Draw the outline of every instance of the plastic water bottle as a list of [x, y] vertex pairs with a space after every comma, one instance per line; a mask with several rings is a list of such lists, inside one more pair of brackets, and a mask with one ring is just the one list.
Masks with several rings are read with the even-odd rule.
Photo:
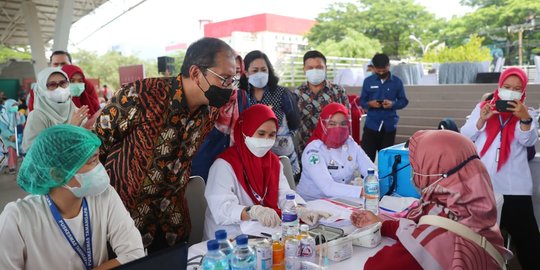
[[368, 174], [364, 182], [364, 191], [365, 201], [364, 205], [366, 210], [373, 212], [377, 216], [379, 212], [379, 198], [380, 194], [379, 187], [379, 181], [375, 173], [375, 169], [368, 169]]
[[209, 240], [207, 244], [208, 251], [204, 258], [202, 262], [202, 268], [205, 270], [229, 270], [229, 262], [227, 256], [219, 250], [219, 243], [215, 240]]
[[305, 270], [309, 269], [308, 265], [305, 265], [304, 262], [315, 262], [316, 244], [315, 240], [309, 233], [309, 226], [305, 224], [304, 224], [300, 226], [300, 254], [301, 270]]
[[284, 206], [282, 210], [282, 234], [284, 241], [291, 237], [296, 237], [294, 232], [298, 233], [299, 224], [297, 212], [297, 204], [295, 200], [295, 194], [286, 194], [286, 201]]
[[243, 234], [236, 237], [236, 246], [233, 250], [231, 257], [231, 263], [230, 261], [231, 270], [256, 270], [256, 256], [254, 251], [248, 245], [248, 236]]
[[216, 240], [217, 240], [219, 244], [219, 248], [221, 252], [222, 252], [227, 256], [228, 256], [232, 253], [233, 249], [233, 245], [232, 244], [228, 239], [226, 230], [217, 230], [215, 233]]

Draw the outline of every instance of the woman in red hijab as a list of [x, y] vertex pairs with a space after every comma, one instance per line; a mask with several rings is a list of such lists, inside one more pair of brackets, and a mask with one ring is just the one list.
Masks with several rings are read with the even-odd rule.
[[[535, 219], [532, 202], [533, 182], [527, 158], [527, 148], [535, 145], [538, 140], [536, 113], [524, 104], [528, 79], [526, 73], [520, 68], [513, 67], [504, 70], [500, 77], [498, 88], [493, 92], [493, 100], [479, 103], [472, 112], [470, 117], [461, 129], [461, 133], [473, 141], [490, 176], [495, 193], [504, 194], [504, 201], [501, 220], [501, 228], [505, 229], [511, 236], [512, 243], [516, 246], [517, 257], [523, 269], [540, 269], [540, 263], [537, 257], [540, 246], [540, 235], [537, 223]], [[507, 111], [502, 109], [508, 105]]]
[[84, 105], [88, 106], [90, 116], [94, 115], [100, 108], [97, 94], [93, 84], [85, 78], [85, 76], [81, 68], [77, 66], [73, 65], [63, 65], [62, 70], [68, 75], [70, 82], [70, 90], [73, 102], [78, 108]]
[[[278, 126], [278, 122], [271, 108], [265, 105], [257, 104], [244, 111], [240, 116], [234, 128], [234, 144], [219, 156], [210, 169], [205, 194], [208, 205], [206, 213], [204, 234], [206, 239], [213, 237], [215, 231], [221, 229], [227, 230], [229, 237], [241, 234], [240, 221], [257, 220], [263, 225], [269, 227], [277, 227], [281, 222], [281, 207], [285, 204], [287, 194], [295, 194], [295, 201], [301, 205], [306, 202], [290, 188], [278, 157], [270, 151], [275, 142]], [[328, 213], [309, 210], [299, 206], [298, 215], [302, 221], [312, 224], [316, 223], [321, 216], [329, 217]]]
[[[453, 131], [441, 130], [417, 131], [409, 141], [409, 154], [413, 175], [412, 181], [422, 195], [419, 206], [411, 210], [405, 219], [384, 221], [381, 230], [382, 235], [390, 237], [398, 241], [394, 245], [384, 247], [366, 262], [364, 269], [392, 269], [396, 268], [412, 270], [417, 269], [466, 269], [470, 270], [485, 269], [502, 269], [505, 259], [511, 258], [511, 253], [503, 247], [503, 239], [497, 224], [497, 212], [495, 199], [488, 173], [479, 158], [474, 145], [465, 137]], [[460, 235], [429, 222], [430, 217], [449, 223], [456, 222], [460, 226], [465, 226], [475, 235], [490, 243], [495, 259], [484, 248]], [[359, 211], [352, 214], [351, 219], [354, 225], [361, 227], [383, 220], [368, 211]]]
[[297, 191], [303, 198], [309, 201], [322, 198], [341, 197], [347, 197], [358, 198], [362, 191], [362, 187], [350, 185], [350, 182], [362, 175], [367, 176], [367, 170], [371, 168], [375, 169], [375, 166], [359, 145], [354, 141], [350, 135], [350, 124], [348, 110], [345, 106], [339, 103], [330, 103], [323, 108], [316, 127], [313, 132], [302, 155], [302, 161], [303, 169]]

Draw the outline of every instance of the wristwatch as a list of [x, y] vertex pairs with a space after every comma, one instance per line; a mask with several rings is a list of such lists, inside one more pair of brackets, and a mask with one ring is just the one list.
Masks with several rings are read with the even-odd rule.
[[520, 123], [526, 125], [530, 125], [532, 123], [533, 119], [531, 118], [527, 119], [529, 120], [524, 120], [520, 119]]

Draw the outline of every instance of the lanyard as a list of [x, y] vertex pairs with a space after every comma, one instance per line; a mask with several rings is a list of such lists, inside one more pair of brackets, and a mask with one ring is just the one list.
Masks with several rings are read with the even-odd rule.
[[502, 119], [502, 118], [499, 114], [499, 118], [501, 133], [502, 131], [510, 121], [511, 120], [513, 116], [510, 116], [503, 124]]
[[84, 248], [78, 243], [69, 227], [64, 220], [55, 204], [52, 201], [48, 195], [45, 196], [46, 199], [52, 214], [61, 231], [62, 231], [66, 239], [73, 249], [76, 252], [83, 262], [87, 270], [94, 268], [92, 246], [92, 236], [91, 232], [89, 211], [86, 199], [84, 197], [83, 199], [82, 207], [83, 213], [84, 239], [85, 237]]
[[267, 194], [268, 190], [268, 186], [265, 187], [265, 191], [263, 196], [262, 197], [256, 192], [254, 190], [249, 182], [246, 171], [244, 169], [243, 174], [244, 172], [244, 178], [247, 185], [250, 189], [253, 195], [262, 207], [263, 205], [264, 207], [264, 200]]

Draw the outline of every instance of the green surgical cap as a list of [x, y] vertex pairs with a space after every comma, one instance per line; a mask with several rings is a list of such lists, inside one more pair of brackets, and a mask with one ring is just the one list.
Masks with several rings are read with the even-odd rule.
[[92, 156], [102, 143], [97, 136], [91, 132], [83, 128], [71, 125], [62, 124], [54, 126], [44, 130], [36, 137], [24, 159], [20, 168], [17, 180], [18, 185], [28, 193], [41, 195], [49, 193], [50, 188], [62, 186], [72, 179], [77, 172]]

